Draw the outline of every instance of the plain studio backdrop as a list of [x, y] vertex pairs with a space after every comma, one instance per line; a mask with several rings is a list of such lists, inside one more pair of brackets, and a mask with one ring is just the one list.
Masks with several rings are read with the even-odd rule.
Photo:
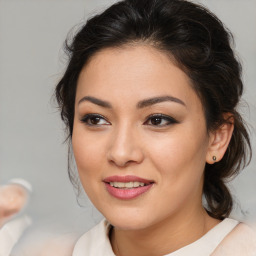
[[[78, 205], [76, 196], [67, 174], [67, 145], [63, 143], [65, 138], [64, 128], [57, 109], [52, 99], [54, 88], [64, 70], [66, 62], [66, 57], [62, 50], [63, 43], [70, 29], [100, 11], [115, 1], [100, 0], [0, 0], [0, 185], [13, 178], [24, 178], [32, 184], [34, 190], [27, 211], [33, 219], [36, 226], [46, 230], [50, 229], [54, 232], [83, 232], [100, 220], [100, 215], [92, 206], [88, 199], [82, 194], [79, 200], [82, 207]], [[205, 0], [200, 2], [204, 4], [220, 18], [233, 33], [236, 44], [235, 48], [244, 68], [243, 77], [245, 88], [244, 100], [248, 103], [249, 109], [242, 106], [242, 112], [244, 117], [249, 123], [251, 127], [253, 149], [256, 149], [255, 129], [256, 123], [256, 31], [256, 0]], [[256, 220], [256, 158], [254, 153], [251, 164], [234, 180], [230, 183], [230, 187], [235, 197], [236, 203], [233, 215], [242, 220], [251, 221]]]

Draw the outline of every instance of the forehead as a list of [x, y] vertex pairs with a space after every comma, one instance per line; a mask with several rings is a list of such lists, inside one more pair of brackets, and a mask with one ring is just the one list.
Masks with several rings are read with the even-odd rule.
[[168, 95], [180, 98], [183, 101], [193, 104], [199, 100], [191, 85], [190, 81], [187, 75], [178, 67], [174, 63], [168, 55], [150, 46], [140, 45], [135, 46], [127, 46], [120, 48], [108, 48], [96, 53], [84, 67], [81, 72], [78, 80], [76, 100], [85, 96], [99, 96], [112, 101], [130, 102], [161, 95]]

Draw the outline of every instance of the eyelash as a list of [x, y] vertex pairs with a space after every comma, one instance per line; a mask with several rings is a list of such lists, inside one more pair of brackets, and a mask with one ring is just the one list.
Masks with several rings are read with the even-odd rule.
[[97, 114], [87, 114], [80, 120], [83, 124], [84, 123], [89, 126], [94, 126], [107, 125], [103, 124], [93, 124], [92, 121], [93, 117], [94, 119], [96, 118], [100, 118], [98, 119], [105, 120], [107, 123], [108, 126], [108, 124], [110, 124], [106, 119], [104, 116]]
[[168, 126], [179, 122], [175, 119], [169, 116], [162, 114], [153, 114], [149, 116], [148, 116], [146, 121], [142, 124], [147, 124], [151, 119], [151, 123], [153, 119], [158, 119], [162, 122], [164, 119], [167, 123], [163, 125], [159, 125], [149, 124], [148, 125], [156, 127], [163, 127]]
[[[161, 114], [153, 114], [149, 116], [148, 116], [146, 120], [143, 124], [144, 125], [149, 125], [155, 127], [163, 127], [168, 126], [179, 122], [175, 119], [169, 116]], [[96, 126], [106, 125], [110, 125], [111, 123], [107, 121], [105, 117], [101, 115], [97, 114], [87, 114], [80, 120], [83, 124], [84, 122], [86, 125], [95, 127]], [[157, 118], [159, 122], [160, 119], [160, 123], [164, 120], [168, 123], [160, 125], [159, 124], [149, 124], [150, 120], [152, 122], [152, 121], [154, 118], [156, 122]], [[104, 124], [93, 124], [92, 120], [98, 118], [98, 120], [106, 120], [103, 122], [107, 122]]]

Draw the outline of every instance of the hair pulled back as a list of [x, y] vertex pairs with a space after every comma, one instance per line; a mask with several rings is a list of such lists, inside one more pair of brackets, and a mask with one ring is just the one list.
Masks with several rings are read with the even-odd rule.
[[61, 111], [61, 116], [67, 127], [69, 138], [72, 138], [76, 89], [78, 77], [82, 68], [94, 54], [103, 49], [111, 47], [121, 47], [125, 45], [141, 43], [150, 45], [161, 51], [166, 52], [170, 57], [187, 75], [191, 80], [193, 88], [201, 100], [204, 109], [208, 132], [220, 127], [223, 123], [230, 121], [224, 118], [224, 113], [231, 113], [234, 126], [234, 131], [228, 148], [222, 160], [212, 165], [206, 163], [203, 192], [207, 202], [207, 209], [209, 214], [218, 219], [222, 219], [228, 216], [232, 210], [233, 200], [225, 183], [227, 179], [234, 176], [251, 160], [251, 147], [248, 133], [241, 116], [236, 109], [243, 91], [243, 84], [241, 80], [241, 67], [235, 56], [231, 47], [232, 35], [215, 15], [202, 6], [183, 0], [124, 0], [116, 3], [102, 13], [91, 18], [87, 22], [74, 37], [71, 43], [66, 42], [66, 50], [70, 58], [66, 71], [56, 88], [56, 98]]

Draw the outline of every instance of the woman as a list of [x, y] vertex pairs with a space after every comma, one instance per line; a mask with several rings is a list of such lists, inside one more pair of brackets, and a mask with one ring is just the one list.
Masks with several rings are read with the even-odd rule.
[[[172, 0], [127, 0], [116, 3], [102, 13], [88, 20], [75, 37], [71, 44], [67, 44], [70, 60], [65, 73], [56, 88], [56, 95], [61, 111], [61, 116], [67, 126], [81, 182], [85, 191], [96, 208], [104, 215], [106, 219], [82, 237], [76, 244], [73, 255], [122, 255], [219, 255], [236, 255], [240, 248], [244, 253], [248, 248], [248, 255], [252, 255], [256, 251], [250, 229], [228, 217], [232, 209], [232, 198], [225, 183], [227, 179], [238, 173], [250, 160], [251, 150], [249, 137], [243, 121], [236, 108], [243, 91], [240, 65], [236, 59], [230, 45], [232, 36], [216, 16], [203, 7], [186, 1]], [[229, 244], [235, 239], [241, 241], [240, 233], [250, 234], [250, 239], [236, 244], [236, 249]], [[202, 196], [207, 203], [202, 203]]]

